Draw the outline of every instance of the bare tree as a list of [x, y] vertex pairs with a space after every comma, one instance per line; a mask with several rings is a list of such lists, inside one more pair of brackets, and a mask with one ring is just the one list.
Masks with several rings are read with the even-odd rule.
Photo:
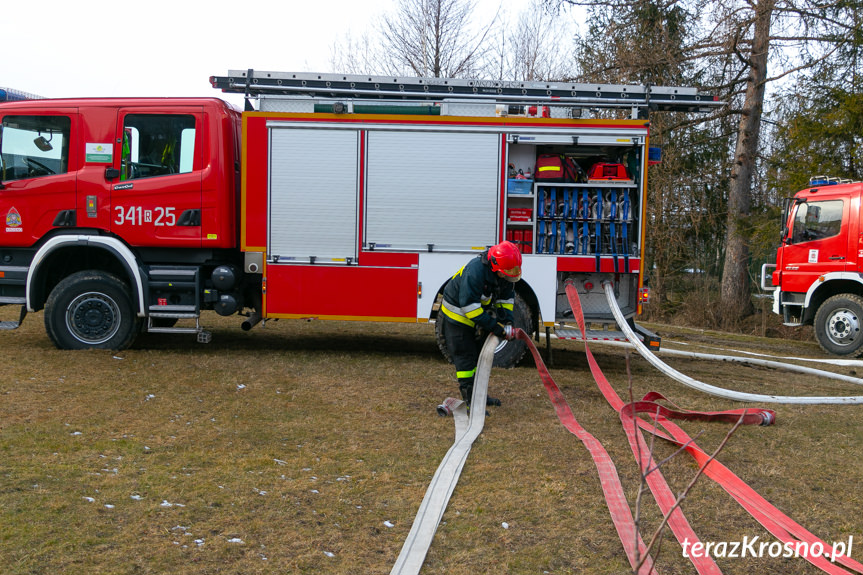
[[376, 44], [367, 31], [357, 38], [350, 33], [330, 47], [330, 62], [331, 70], [338, 73], [357, 74], [369, 74], [380, 70], [379, 62], [380, 56]]
[[475, 6], [474, 0], [399, 0], [394, 14], [385, 14], [377, 28], [381, 39], [382, 71], [395, 75], [407, 73], [423, 77], [462, 77], [477, 75], [481, 68], [488, 37], [495, 17], [486, 25], [478, 29], [473, 27], [472, 22]]
[[542, 0], [531, 0], [527, 7], [513, 17], [506, 14], [500, 16], [498, 29], [495, 34], [500, 40], [496, 55], [497, 65], [496, 78], [504, 80], [536, 81], [565, 79], [573, 75], [574, 64], [571, 57], [574, 47], [574, 28], [578, 25], [566, 13], [555, 9]]

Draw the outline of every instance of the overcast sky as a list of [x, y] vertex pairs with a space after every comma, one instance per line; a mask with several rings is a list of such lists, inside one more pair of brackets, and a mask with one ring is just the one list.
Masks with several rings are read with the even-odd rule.
[[[328, 72], [332, 45], [347, 32], [358, 38], [376, 17], [391, 9], [395, 0], [324, 0], [320, 1], [258, 0], [243, 2], [219, 0], [162, 0], [91, 2], [68, 0], [6, 0], [0, 13], [3, 23], [0, 45], [4, 60], [0, 68], [0, 86], [48, 97], [118, 96], [220, 96], [207, 81], [211, 75], [226, 75], [229, 69]], [[492, 18], [500, 3], [516, 15], [529, 0], [479, 0], [477, 19]]]

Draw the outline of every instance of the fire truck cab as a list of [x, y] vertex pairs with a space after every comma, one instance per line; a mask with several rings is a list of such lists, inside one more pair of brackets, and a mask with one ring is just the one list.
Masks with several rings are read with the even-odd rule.
[[[516, 325], [532, 333], [557, 327], [557, 337], [579, 338], [562, 287], [565, 280], [576, 277], [588, 322], [615, 325], [601, 286], [605, 278], [615, 282], [618, 305], [630, 320], [639, 311], [643, 273], [649, 128], [647, 110], [705, 111], [718, 103], [689, 88], [566, 85], [260, 72], [248, 70], [210, 79], [216, 88], [246, 95], [246, 111], [241, 112], [217, 98], [40, 100], [0, 103], [0, 213], [6, 220], [0, 239], [0, 304], [21, 305], [21, 317], [0, 327], [14, 329], [28, 312], [43, 310], [47, 334], [60, 349], [129, 347], [139, 332], [195, 333], [200, 341], [210, 340], [200, 321], [202, 310], [245, 317], [244, 330], [267, 318], [434, 322], [444, 285], [461, 266], [501, 240], [512, 240], [524, 253], [523, 280], [517, 284]], [[513, 365], [524, 353], [523, 342], [511, 342], [498, 352], [498, 365]], [[610, 108], [630, 111], [628, 119], [591, 118], [593, 110]]]
[[773, 312], [783, 315], [785, 326], [813, 325], [816, 339], [823, 349], [832, 354], [844, 356], [857, 356], [863, 353], [863, 231], [861, 224], [861, 198], [863, 183], [856, 183], [820, 176], [811, 179], [810, 186], [784, 201], [782, 234], [775, 264], [765, 264], [762, 273], [762, 289], [773, 291]]
[[129, 346], [146, 320], [152, 326], [198, 316], [203, 303], [197, 292], [204, 287], [202, 272], [242, 261], [236, 249], [239, 113], [217, 98], [202, 99], [112, 99], [34, 100], [4, 104], [0, 110], [0, 214], [6, 219], [0, 247], [0, 303], [25, 306], [21, 313], [45, 309], [45, 326], [53, 342], [60, 348], [95, 347], [120, 348]]

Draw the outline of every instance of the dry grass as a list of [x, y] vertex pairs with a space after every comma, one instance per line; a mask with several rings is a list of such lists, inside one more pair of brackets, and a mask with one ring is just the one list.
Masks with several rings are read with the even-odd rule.
[[[17, 574], [389, 573], [426, 488], [453, 437], [453, 421], [435, 416], [434, 405], [456, 391], [452, 367], [440, 360], [430, 325], [273, 322], [245, 334], [234, 321], [209, 316], [214, 343], [200, 346], [188, 336], [142, 337], [133, 349], [122, 352], [61, 352], [50, 346], [37, 313], [16, 332], [0, 332], [4, 361], [0, 396], [0, 573]], [[425, 564], [423, 574], [514, 573], [523, 574], [624, 574], [628, 567], [602, 499], [595, 468], [581, 444], [560, 426], [532, 365], [493, 371], [490, 389], [505, 405], [491, 410], [483, 434], [475, 444]], [[863, 480], [863, 413], [858, 406], [776, 407], [779, 422], [771, 428], [740, 428], [718, 458], [768, 499], [828, 542], [855, 538], [863, 550], [860, 485]], [[639, 474], [617, 417], [593, 385], [580, 344], [555, 341], [553, 374], [581, 424], [602, 441], [616, 462], [628, 496], [634, 502]], [[863, 395], [863, 389], [770, 370], [679, 359], [672, 362], [680, 371], [712, 383], [758, 393]], [[705, 542], [771, 536], [711, 481], [703, 477], [684, 504], [684, 513]], [[659, 390], [689, 409], [716, 409], [736, 406], [672, 383], [639, 358], [632, 359], [635, 393]], [[693, 342], [818, 355], [816, 344], [747, 338], [661, 327], [664, 337]], [[724, 573], [817, 573], [800, 559], [718, 559]], [[627, 393], [623, 350], [595, 346], [594, 354], [620, 395]], [[695, 572], [676, 543], [666, 538], [658, 564], [666, 574]], [[696, 468], [685, 455], [670, 462], [664, 473], [675, 490], [683, 489]], [[692, 433], [706, 429], [700, 443], [709, 452], [724, 438], [727, 425], [683, 424]], [[652, 501], [645, 506], [646, 536], [660, 518]], [[658, 457], [670, 454], [673, 448], [658, 443]], [[0, 319], [12, 319], [5, 307]]]

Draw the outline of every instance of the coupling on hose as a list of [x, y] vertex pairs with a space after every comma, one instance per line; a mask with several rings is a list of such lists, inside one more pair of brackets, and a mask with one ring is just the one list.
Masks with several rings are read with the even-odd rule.
[[763, 422], [759, 425], [764, 426], [772, 425], [775, 421], [775, 414], [773, 411], [765, 410], [760, 412]]
[[438, 415], [442, 417], [446, 417], [453, 414], [456, 408], [464, 402], [460, 399], [449, 397], [444, 400], [441, 404], [437, 406], [436, 410]]

